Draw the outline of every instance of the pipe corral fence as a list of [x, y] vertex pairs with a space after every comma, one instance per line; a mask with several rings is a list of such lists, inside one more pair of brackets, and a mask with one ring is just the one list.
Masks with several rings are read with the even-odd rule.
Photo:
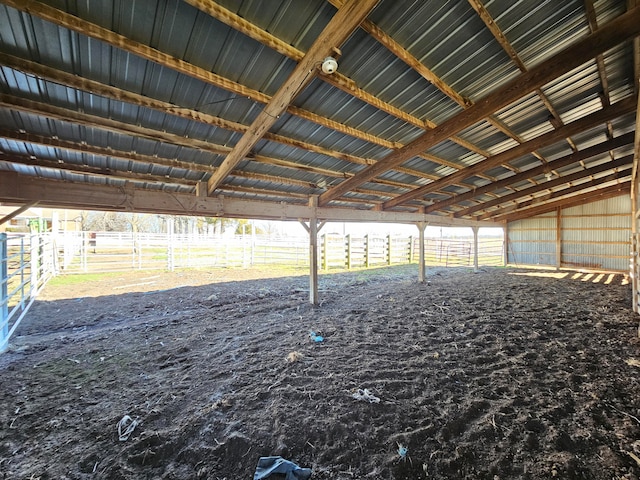
[[0, 318], [0, 353], [8, 349], [8, 341], [14, 332], [41, 290], [49, 279], [57, 273], [57, 250], [51, 234], [19, 235], [0, 233], [0, 299], [2, 310]]
[[[99, 273], [135, 270], [173, 270], [183, 268], [246, 268], [261, 265], [309, 266], [309, 237], [275, 238], [259, 235], [218, 236], [189, 234], [156, 234], [121, 232], [62, 232], [55, 235], [50, 233], [26, 235], [0, 233], [2, 315], [0, 326], [0, 352], [7, 350], [9, 339], [48, 280], [54, 276], [62, 274]], [[419, 263], [419, 237], [407, 237], [366, 235], [362, 236], [325, 234], [318, 237], [319, 268], [324, 271]], [[425, 265], [430, 266], [474, 266], [473, 239], [426, 238], [425, 243]], [[480, 237], [478, 243], [478, 264], [484, 266], [501, 266], [505, 264], [503, 237]]]
[[[276, 238], [260, 235], [215, 236], [191, 234], [139, 234], [128, 232], [73, 232], [58, 236], [60, 273], [93, 273], [132, 270], [144, 270], [212, 267], [227, 268], [247, 268], [252, 266], [273, 264], [302, 267], [309, 266], [309, 237]], [[372, 235], [359, 236], [327, 234], [318, 237], [320, 270], [361, 268], [419, 262], [419, 237], [376, 236]], [[473, 266], [473, 239], [426, 238], [425, 242], [426, 266]], [[503, 237], [479, 237], [479, 265], [496, 266], [504, 265]]]

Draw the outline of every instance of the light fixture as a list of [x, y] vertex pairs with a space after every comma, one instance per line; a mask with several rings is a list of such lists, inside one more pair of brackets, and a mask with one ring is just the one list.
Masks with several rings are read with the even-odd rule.
[[321, 68], [323, 73], [328, 74], [332, 74], [337, 70], [338, 66], [336, 59], [330, 56], [328, 57], [327, 57], [323, 60]]

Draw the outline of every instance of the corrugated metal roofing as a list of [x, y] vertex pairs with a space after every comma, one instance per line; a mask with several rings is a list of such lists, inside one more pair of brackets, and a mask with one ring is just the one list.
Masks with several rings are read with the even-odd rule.
[[[358, 185], [329, 201], [329, 206], [431, 212], [442, 216], [545, 182], [545, 174], [518, 175], [550, 162], [554, 175], [568, 175], [610, 160], [606, 152], [554, 170], [552, 161], [604, 142], [634, 129], [635, 111], [620, 114], [554, 141], [511, 156], [521, 142], [530, 142], [618, 102], [636, 98], [632, 43], [621, 41], [603, 53], [601, 64], [595, 57], [501, 107], [421, 151], [403, 156], [401, 162], [372, 178], [365, 178], [366, 165], [382, 162], [439, 125], [463, 117], [470, 106], [503, 89], [507, 83], [586, 38], [593, 31], [582, 0], [468, 0], [381, 0], [362, 25], [339, 44], [338, 71], [331, 79], [309, 70], [310, 81], [269, 129], [217, 188], [224, 195], [261, 201], [305, 203], [305, 197], [322, 194], [349, 178], [362, 178]], [[337, 7], [323, 0], [289, 0], [282, 2], [218, 0], [217, 5], [229, 10], [225, 20], [180, 0], [118, 0], [103, 2], [35, 1], [29, 14], [17, 0], [0, 0], [0, 53], [13, 56], [0, 58], [0, 169], [34, 177], [80, 183], [121, 185], [132, 181], [137, 188], [195, 193], [197, 181], [208, 180], [264, 109], [264, 102], [277, 92], [295, 70], [297, 59], [282, 51], [293, 48], [306, 53], [334, 17]], [[594, 2], [597, 27], [602, 28], [625, 13], [624, 1], [601, 0]], [[492, 19], [490, 24], [475, 11], [480, 2]], [[616, 159], [632, 152], [628, 146], [613, 149]], [[63, 22], [68, 13], [79, 26], [71, 31]], [[189, 108], [191, 114], [174, 115], [170, 106]], [[51, 75], [34, 72], [39, 65], [53, 69]], [[501, 211], [499, 205], [466, 217]], [[36, 11], [54, 7], [53, 19]], [[99, 82], [97, 89], [82, 83], [84, 79]], [[239, 124], [228, 129], [215, 119]], [[242, 20], [251, 23], [250, 31], [243, 31]], [[129, 92], [147, 97], [131, 101]], [[150, 106], [146, 98], [165, 103]], [[100, 34], [90, 23], [107, 30]], [[47, 108], [61, 108], [54, 116]], [[535, 195], [541, 204], [552, 202]], [[209, 116], [197, 121], [198, 112]], [[504, 36], [495, 37], [495, 26]], [[73, 82], [62, 73], [74, 74]]]

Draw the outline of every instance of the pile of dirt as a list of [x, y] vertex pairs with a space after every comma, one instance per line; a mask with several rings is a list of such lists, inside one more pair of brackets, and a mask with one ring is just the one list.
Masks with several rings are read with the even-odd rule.
[[[588, 276], [566, 272], [552, 277], [521, 269], [487, 269], [476, 274], [466, 269], [431, 270], [426, 284], [416, 284], [414, 266], [321, 277], [321, 306], [309, 306], [307, 277], [214, 282], [202, 272], [183, 272], [178, 284], [153, 285], [154, 290], [126, 293], [113, 287], [137, 282], [122, 276], [83, 287], [81, 299], [59, 298], [47, 289], [18, 331], [10, 351], [0, 356], [0, 476], [9, 479], [250, 479], [260, 456], [279, 455], [314, 470], [312, 479], [509, 479], [514, 478], [637, 479], [640, 473], [640, 342], [637, 337], [638, 317], [631, 312], [630, 288], [621, 276]], [[118, 440], [117, 424], [126, 414], [138, 422], [126, 440]]]

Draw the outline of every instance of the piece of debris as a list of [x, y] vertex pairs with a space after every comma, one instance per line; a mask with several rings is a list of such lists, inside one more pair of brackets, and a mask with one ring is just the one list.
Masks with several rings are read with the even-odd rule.
[[370, 403], [380, 403], [380, 398], [372, 394], [369, 390], [365, 388], [366, 389], [358, 389], [357, 392], [352, 394], [352, 398], [361, 401], [366, 401]]
[[287, 355], [286, 360], [289, 363], [295, 363], [303, 359], [304, 355], [297, 351], [292, 351]]
[[399, 454], [401, 460], [406, 461], [406, 460], [408, 456], [408, 447], [405, 446], [399, 443], [397, 443], [398, 449], [397, 448], [398, 456]]
[[270, 457], [262, 457], [259, 459], [253, 479], [258, 480], [266, 479], [272, 476], [272, 474], [281, 474], [286, 476], [286, 479], [293, 479], [306, 480], [311, 477], [312, 471], [310, 468], [301, 468], [296, 464], [279, 456], [272, 456]]
[[232, 407], [232, 402], [230, 398], [225, 397], [215, 401], [212, 406], [213, 409], [226, 409]]
[[317, 335], [316, 332], [312, 331], [310, 331], [309, 334], [310, 339], [315, 342], [318, 343], [322, 342], [324, 341], [324, 337], [320, 335]]
[[635, 358], [630, 358], [626, 360], [625, 359], [625, 363], [630, 366], [633, 366], [640, 367], [640, 360], [639, 360]]
[[128, 415], [124, 415], [117, 425], [118, 436], [120, 441], [126, 441], [130, 436], [133, 432], [139, 423], [137, 419], [133, 419]]

